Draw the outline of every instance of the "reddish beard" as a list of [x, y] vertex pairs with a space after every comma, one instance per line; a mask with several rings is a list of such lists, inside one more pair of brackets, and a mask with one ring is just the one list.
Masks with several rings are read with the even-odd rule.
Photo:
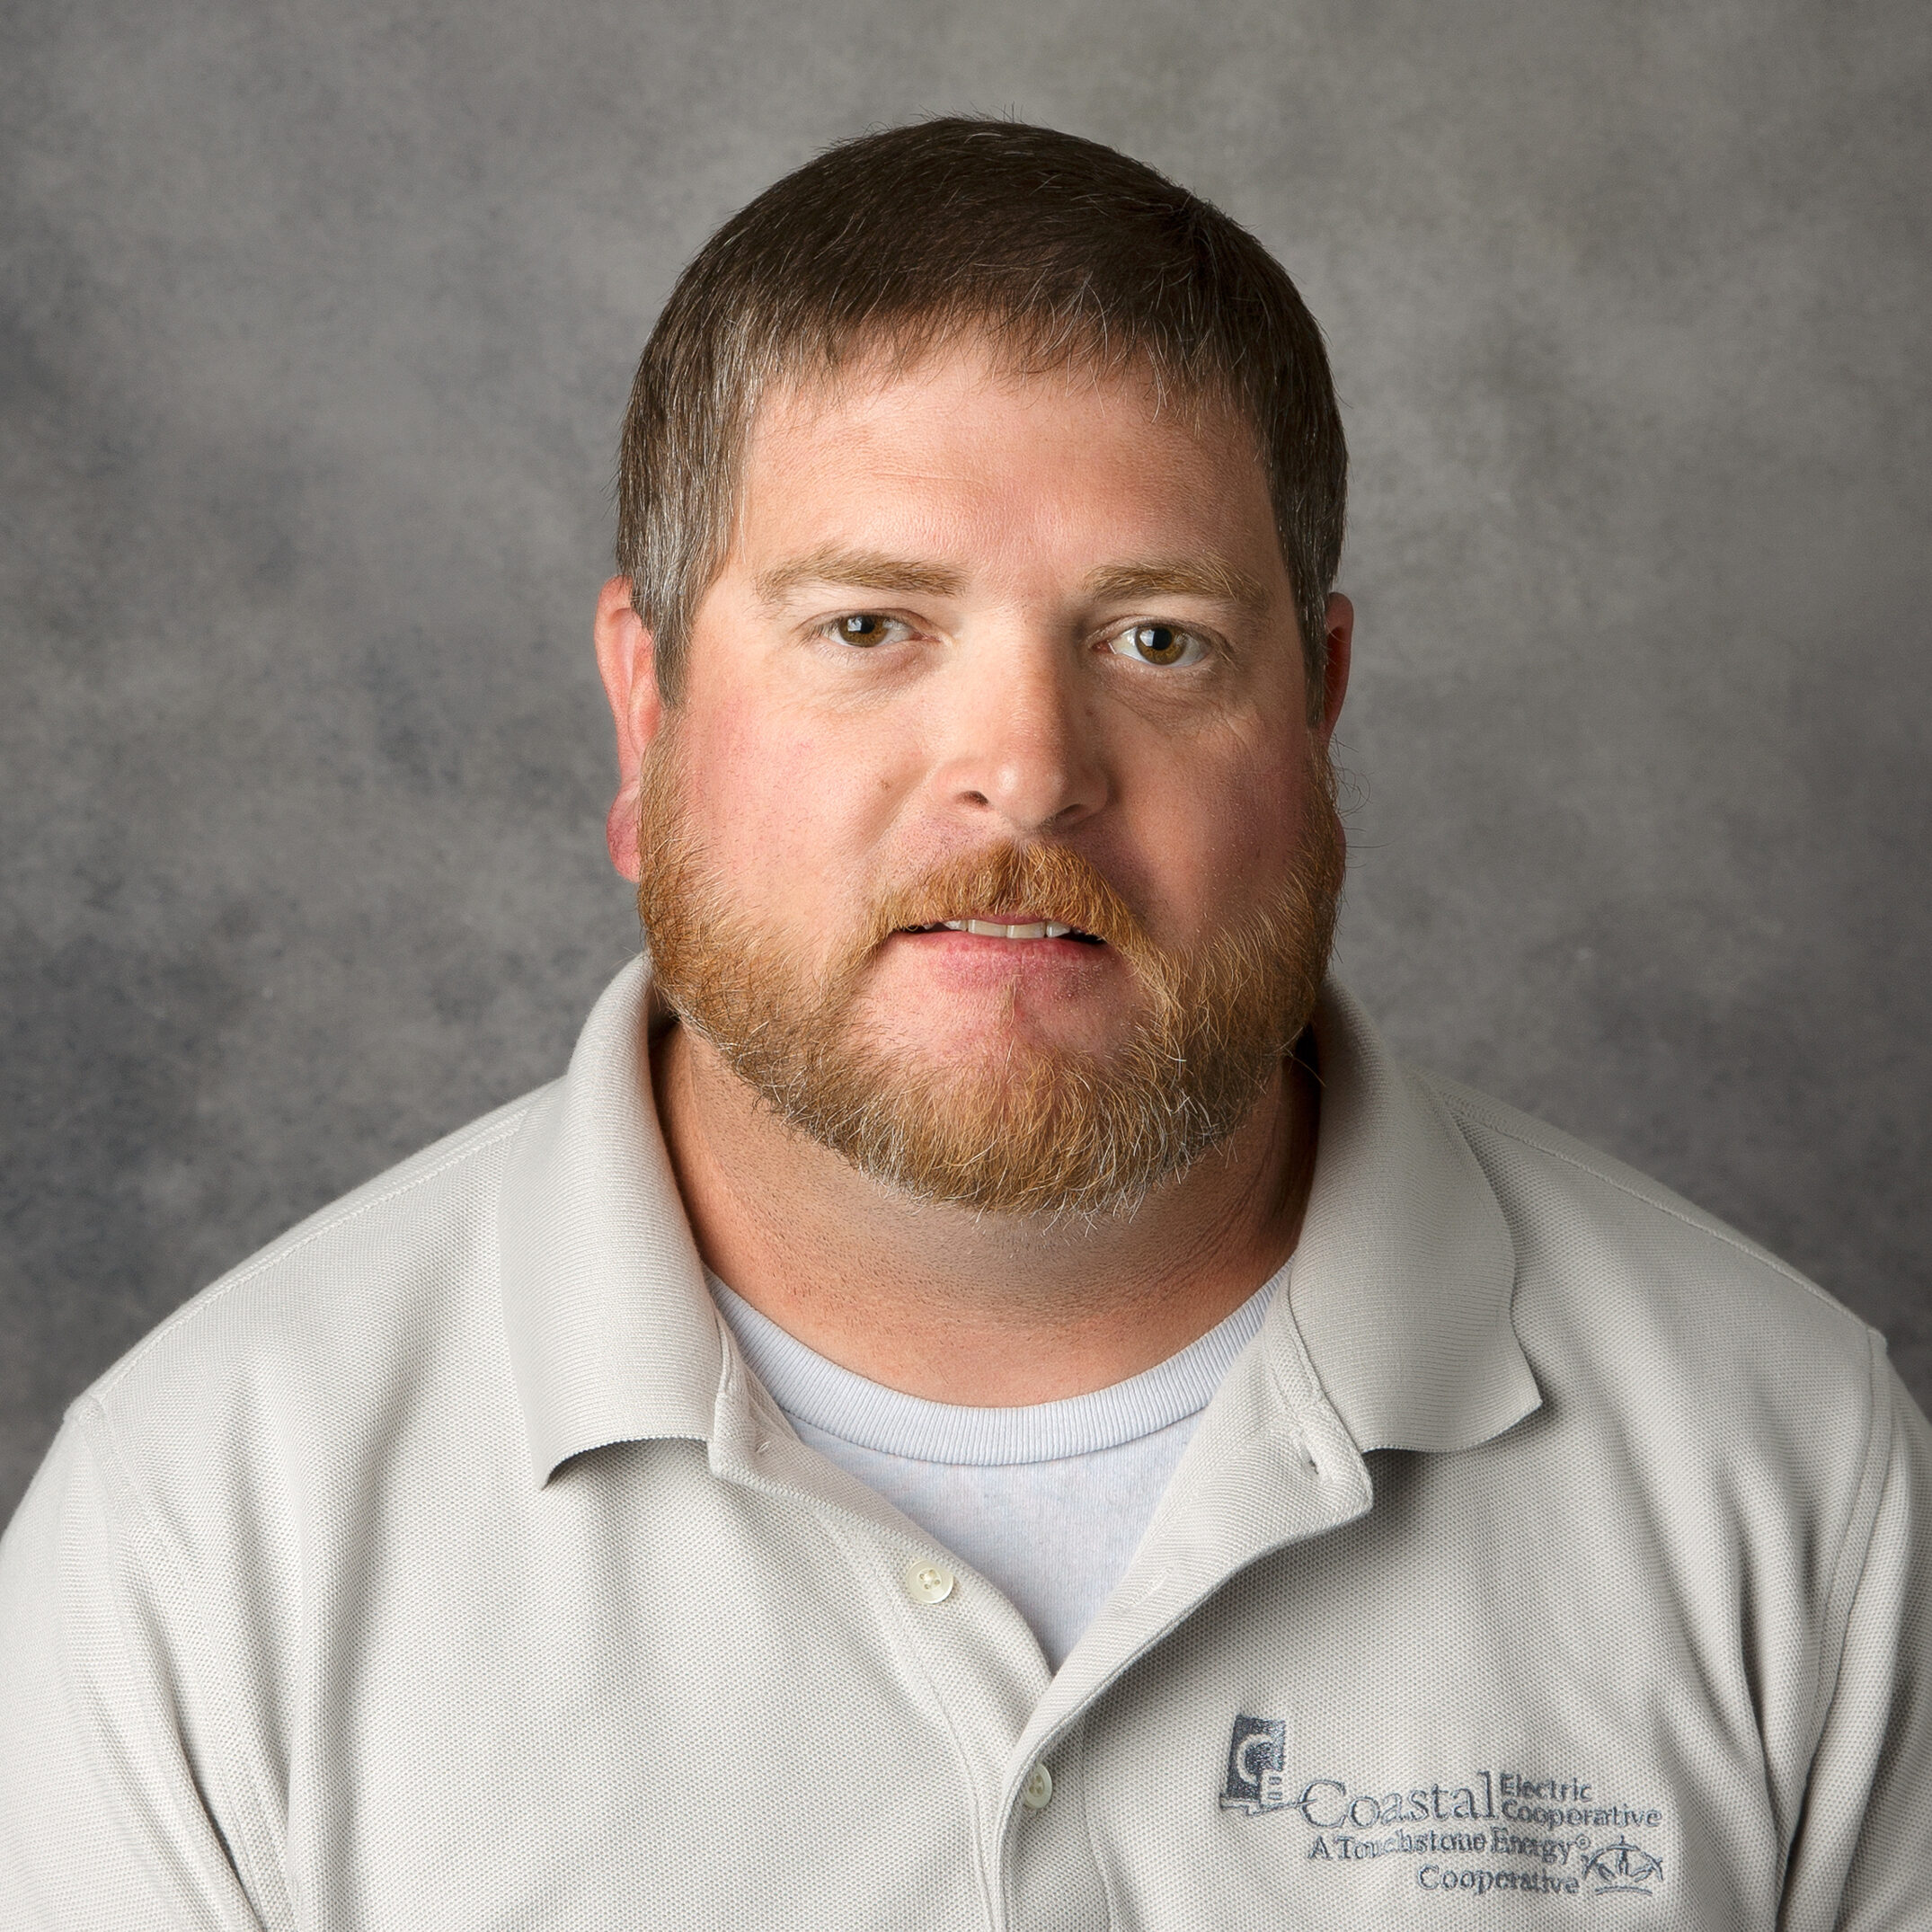
[[[1239, 1126], [1308, 1022], [1328, 960], [1345, 860], [1331, 766], [1311, 747], [1319, 778], [1298, 862], [1274, 898], [1188, 954], [1156, 946], [1139, 919], [1089, 860], [1062, 845], [1006, 845], [961, 857], [887, 893], [831, 963], [815, 973], [784, 935], [749, 917], [687, 825], [674, 722], [654, 745], [641, 782], [639, 908], [657, 984], [672, 1008], [786, 1121], [880, 1182], [920, 1200], [997, 1213], [1095, 1215], [1130, 1210], [1155, 1186], [1179, 1174]], [[1012, 922], [1052, 918], [1118, 949], [1143, 997], [1127, 1041], [1107, 1055], [1002, 1040], [975, 1065], [932, 1064], [870, 1038], [858, 1010], [867, 968], [892, 934], [997, 907]]]

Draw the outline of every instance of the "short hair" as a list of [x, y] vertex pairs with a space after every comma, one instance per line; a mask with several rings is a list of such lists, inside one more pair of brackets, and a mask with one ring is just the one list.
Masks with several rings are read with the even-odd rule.
[[953, 117], [881, 130], [836, 145], [767, 190], [713, 235], [678, 279], [642, 355], [625, 421], [618, 468], [616, 562], [654, 643], [658, 684], [668, 702], [678, 699], [692, 616], [726, 558], [745, 443], [759, 398], [773, 387], [830, 376], [856, 357], [882, 349], [904, 358], [979, 331], [1021, 372], [1086, 364], [1105, 373], [1144, 368], [1163, 400], [1227, 404], [1254, 430], [1310, 677], [1310, 717], [1321, 709], [1326, 599], [1339, 566], [1345, 513], [1346, 448], [1321, 332], [1281, 264], [1231, 217], [1138, 161], [1075, 135], [1002, 120]]

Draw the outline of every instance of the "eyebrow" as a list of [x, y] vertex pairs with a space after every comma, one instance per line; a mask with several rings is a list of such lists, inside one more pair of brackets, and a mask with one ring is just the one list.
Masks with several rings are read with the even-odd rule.
[[1211, 556], [1158, 560], [1103, 567], [1089, 575], [1086, 585], [1088, 596], [1100, 602], [1131, 602], [1151, 598], [1180, 596], [1202, 598], [1230, 606], [1254, 616], [1265, 614], [1273, 600], [1266, 586], [1252, 575], [1224, 561]]
[[[816, 584], [859, 589], [883, 593], [952, 597], [962, 593], [966, 580], [963, 573], [947, 567], [875, 551], [826, 545], [768, 568], [755, 580], [758, 596], [767, 605], [777, 606], [797, 589]], [[1158, 597], [1192, 597], [1221, 603], [1256, 616], [1265, 613], [1272, 602], [1268, 588], [1249, 573], [1220, 559], [1208, 556], [1160, 559], [1103, 566], [1086, 578], [1086, 593], [1096, 602], [1130, 602]]]
[[770, 567], [757, 578], [758, 595], [768, 605], [780, 605], [792, 591], [809, 584], [826, 584], [891, 593], [948, 597], [959, 595], [964, 585], [963, 574], [944, 567], [877, 552], [823, 545], [807, 554]]

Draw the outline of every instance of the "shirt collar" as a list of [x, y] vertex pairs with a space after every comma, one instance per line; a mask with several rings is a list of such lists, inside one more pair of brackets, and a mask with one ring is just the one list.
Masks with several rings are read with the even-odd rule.
[[1290, 1310], [1322, 1387], [1360, 1449], [1400, 1449], [1442, 1453], [1473, 1447], [1499, 1434], [1540, 1405], [1541, 1395], [1512, 1327], [1515, 1248], [1497, 1199], [1459, 1127], [1431, 1083], [1397, 1062], [1354, 997], [1332, 979], [1324, 988], [1314, 1019], [1322, 1093], [1316, 1171], [1290, 1280]]
[[509, 1352], [535, 1474], [540, 1484], [564, 1461], [580, 1452], [618, 1441], [670, 1437], [708, 1440], [725, 1360], [720, 1326], [663, 1142], [651, 1095], [647, 1052], [651, 1005], [644, 962], [636, 959], [621, 971], [594, 1006], [563, 1077], [536, 1095], [512, 1143], [499, 1198], [498, 1230]]
[[[1492, 1438], [1535, 1408], [1541, 1399], [1510, 1321], [1515, 1254], [1500, 1207], [1458, 1128], [1432, 1088], [1396, 1063], [1353, 997], [1331, 981], [1314, 1018], [1324, 1095], [1316, 1172], [1288, 1297], [1277, 1300], [1261, 1345], [1297, 1350], [1292, 1334], [1271, 1342], [1280, 1322], [1291, 1321], [1329, 1400], [1360, 1449], [1462, 1449]], [[589, 1017], [564, 1077], [536, 1095], [512, 1143], [499, 1199], [498, 1227], [508, 1346], [535, 1476], [541, 1484], [571, 1456], [613, 1442], [663, 1438], [710, 1440], [728, 1366], [722, 1329], [670, 1168], [651, 1099], [647, 1045], [653, 1008], [643, 961], [620, 971]]]

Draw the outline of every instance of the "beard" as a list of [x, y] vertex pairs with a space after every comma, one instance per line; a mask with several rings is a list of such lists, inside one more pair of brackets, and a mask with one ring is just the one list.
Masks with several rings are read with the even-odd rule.
[[[641, 780], [639, 910], [657, 986], [669, 1006], [784, 1121], [882, 1184], [918, 1201], [998, 1214], [1089, 1217], [1130, 1212], [1158, 1184], [1177, 1177], [1239, 1127], [1307, 1024], [1328, 963], [1345, 861], [1332, 765], [1320, 750], [1304, 846], [1275, 896], [1189, 953], [1162, 947], [1092, 862], [1063, 845], [1003, 845], [953, 860], [883, 894], [829, 962], [814, 971], [793, 940], [749, 917], [687, 824], [675, 720], [654, 743]], [[1116, 948], [1130, 968], [1141, 998], [1126, 1040], [1106, 1053], [1036, 1045], [1006, 1032], [968, 1062], [936, 1062], [888, 1039], [865, 1013], [864, 977], [892, 935], [996, 908], [1012, 923], [1051, 918]]]

